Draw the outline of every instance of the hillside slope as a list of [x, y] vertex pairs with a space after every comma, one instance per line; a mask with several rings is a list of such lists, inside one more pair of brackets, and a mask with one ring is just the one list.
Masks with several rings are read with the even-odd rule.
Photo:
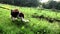
[[[44, 19], [34, 18], [33, 19], [32, 15], [38, 15], [38, 16], [43, 15], [47, 17], [48, 15], [51, 19], [52, 18], [60, 19], [60, 15], [59, 17], [60, 13], [52, 11], [52, 10], [45, 9], [43, 10], [35, 8], [29, 7], [21, 7], [10, 5], [4, 4], [0, 4], [0, 6], [7, 8], [12, 9], [18, 8], [19, 10], [20, 11], [24, 13], [25, 17], [25, 19], [27, 19], [31, 21], [26, 23], [25, 22], [21, 22], [20, 20], [13, 22], [11, 21], [10, 14], [10, 10], [5, 9], [1, 8], [0, 9], [0, 33], [3, 34], [60, 34], [60, 23], [56, 21], [55, 21], [52, 23], [51, 23], [48, 21]], [[36, 13], [37, 14], [35, 14], [35, 13]]]

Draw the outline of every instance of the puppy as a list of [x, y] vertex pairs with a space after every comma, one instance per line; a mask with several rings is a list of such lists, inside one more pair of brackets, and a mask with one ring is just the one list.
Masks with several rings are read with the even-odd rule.
[[27, 22], [29, 21], [24, 19], [24, 14], [23, 13], [18, 11], [18, 9], [14, 9], [16, 10], [11, 10], [11, 17], [13, 21], [17, 19], [18, 18], [22, 20], [20, 21]]
[[19, 13], [18, 9], [14, 9], [16, 10], [11, 10], [11, 16], [12, 20], [16, 20]]

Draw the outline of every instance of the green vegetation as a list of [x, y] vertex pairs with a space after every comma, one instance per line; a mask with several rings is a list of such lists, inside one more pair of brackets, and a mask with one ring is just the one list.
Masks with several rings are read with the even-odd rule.
[[[55, 12], [49, 9], [43, 9], [43, 10], [35, 8], [29, 7], [21, 7], [15, 6], [4, 4], [0, 4], [0, 6], [2, 6], [6, 8], [12, 9], [16, 8], [15, 7], [19, 9], [19, 11], [23, 12], [25, 15], [25, 19], [27, 19], [31, 21], [26, 23], [24, 22], [18, 21], [12, 22], [10, 16], [10, 10], [5, 10], [7, 9], [0, 8], [0, 33], [3, 34], [60, 34], [60, 23], [56, 21], [55, 21], [52, 23], [51, 23], [44, 19], [33, 18], [32, 15], [39, 15], [37, 16], [43, 15], [47, 17], [50, 16], [48, 17], [53, 18], [60, 19], [60, 15], [59, 17], [60, 13], [60, 12]], [[37, 14], [34, 14], [35, 13]]]
[[39, 4], [39, 0], [0, 0], [0, 3], [9, 4], [21, 6], [25, 6], [32, 7], [37, 7]]
[[60, 8], [60, 2], [54, 1], [55, 0], [50, 0], [46, 3], [43, 3], [42, 6], [47, 9], [55, 9], [60, 10], [59, 6]]

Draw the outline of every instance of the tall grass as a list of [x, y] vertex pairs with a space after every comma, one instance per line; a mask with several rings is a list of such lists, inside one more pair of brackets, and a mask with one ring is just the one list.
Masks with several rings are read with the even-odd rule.
[[60, 15], [59, 17], [60, 13], [54, 12], [51, 10], [46, 9], [48, 10], [43, 9], [45, 10], [40, 10], [36, 8], [26, 7], [21, 7], [15, 6], [3, 4], [0, 4], [0, 6], [6, 7], [7, 9], [7, 7], [11, 9], [14, 9], [16, 7], [20, 10], [19, 11], [23, 12], [25, 16], [25, 19], [31, 20], [30, 21], [26, 23], [24, 22], [18, 21], [12, 22], [11, 18], [10, 17], [10, 10], [8, 10], [0, 8], [0, 26], [2, 27], [0, 27], [3, 31], [4, 33], [1, 34], [60, 34], [60, 28], [59, 30], [60, 26], [60, 23], [55, 21], [56, 22], [51, 23], [46, 20], [42, 19], [34, 18], [32, 18], [32, 14], [33, 16], [35, 12], [36, 13], [38, 14], [35, 14], [39, 16], [40, 15], [48, 16], [52, 18], [60, 19]]

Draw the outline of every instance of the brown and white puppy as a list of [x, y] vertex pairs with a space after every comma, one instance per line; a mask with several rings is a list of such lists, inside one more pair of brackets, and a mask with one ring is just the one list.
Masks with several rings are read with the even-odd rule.
[[18, 11], [18, 9], [14, 9], [16, 10], [11, 10], [11, 17], [13, 21], [17, 19], [18, 18], [22, 20], [20, 21], [27, 22], [29, 21], [24, 19], [24, 14], [23, 13]]
[[18, 9], [14, 9], [16, 10], [11, 10], [11, 16], [12, 20], [16, 20], [19, 13]]

